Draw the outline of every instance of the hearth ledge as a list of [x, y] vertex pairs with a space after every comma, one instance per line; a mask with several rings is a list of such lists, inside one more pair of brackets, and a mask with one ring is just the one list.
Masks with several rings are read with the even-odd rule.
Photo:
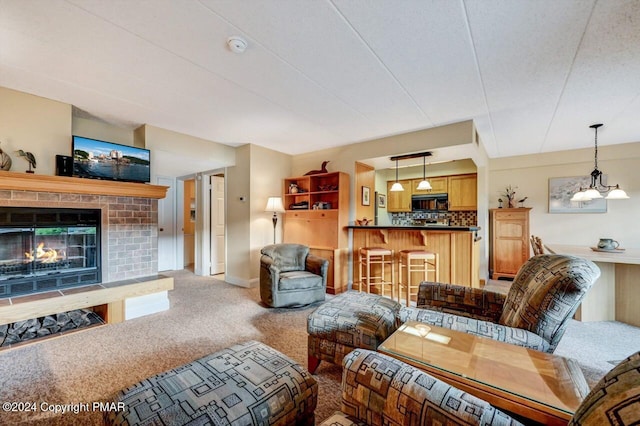
[[[65, 290], [49, 292], [51, 296], [34, 300], [24, 301], [0, 306], [0, 325], [82, 308], [91, 308], [109, 323], [118, 323], [136, 316], [127, 315], [127, 300], [144, 300], [139, 297], [155, 294], [155, 299], [166, 299], [166, 303], [157, 303], [158, 308], [144, 311], [145, 315], [165, 310], [168, 306], [168, 299], [167, 292], [174, 289], [174, 278], [155, 274], [154, 276], [100, 284], [93, 284], [87, 287], [87, 291], [82, 291], [82, 287], [74, 288], [72, 293], [64, 294]], [[21, 299], [19, 295], [11, 300]]]

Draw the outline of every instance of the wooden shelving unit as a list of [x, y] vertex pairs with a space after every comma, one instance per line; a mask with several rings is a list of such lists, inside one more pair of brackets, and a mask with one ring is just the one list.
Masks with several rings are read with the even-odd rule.
[[337, 172], [323, 174], [286, 178], [283, 182], [283, 198], [286, 211], [284, 221], [284, 242], [304, 244], [310, 247], [311, 253], [330, 260], [327, 292], [331, 294], [340, 293], [346, 289], [347, 277], [346, 269], [347, 265], [348, 235], [345, 228], [348, 224], [349, 192], [349, 176], [345, 173]]

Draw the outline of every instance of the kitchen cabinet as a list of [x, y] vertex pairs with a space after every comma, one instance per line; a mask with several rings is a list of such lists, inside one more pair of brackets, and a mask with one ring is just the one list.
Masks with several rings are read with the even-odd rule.
[[466, 174], [464, 175], [456, 175], [448, 177], [448, 189], [449, 211], [464, 211], [477, 210], [477, 174]]
[[390, 190], [395, 181], [387, 181], [387, 211], [391, 213], [398, 212], [411, 212], [412, 180], [399, 180], [398, 182], [402, 184], [404, 191], [392, 191]]
[[346, 273], [347, 268], [346, 257], [341, 254], [348, 250], [348, 234], [344, 227], [348, 225], [349, 195], [349, 176], [345, 173], [337, 172], [322, 174], [286, 178], [283, 182], [283, 197], [285, 209], [283, 224], [283, 242], [302, 244], [310, 247], [310, 252], [329, 260], [329, 271], [327, 283], [327, 293], [336, 294], [346, 290], [347, 286]]
[[497, 209], [490, 209], [490, 236], [491, 240], [490, 249], [490, 271], [492, 279], [498, 279], [502, 277], [514, 278], [520, 268], [530, 256], [529, 245], [529, 214], [530, 208], [499, 208]]
[[448, 176], [443, 176], [441, 177], [427, 177], [427, 179], [431, 185], [432, 189], [430, 190], [418, 190], [417, 188], [418, 184], [423, 180], [421, 179], [414, 179], [412, 182], [412, 193], [416, 195], [421, 194], [440, 194], [448, 192]]

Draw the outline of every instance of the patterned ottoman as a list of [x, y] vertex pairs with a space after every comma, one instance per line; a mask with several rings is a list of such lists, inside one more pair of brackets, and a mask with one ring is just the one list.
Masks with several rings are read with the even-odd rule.
[[313, 425], [318, 392], [317, 382], [308, 371], [278, 351], [259, 342], [249, 341], [209, 355], [185, 365], [144, 380], [118, 393], [115, 402], [125, 402], [125, 411], [105, 413], [106, 423], [112, 425], [202, 425], [206, 424], [223, 425]]
[[345, 355], [357, 348], [376, 350], [379, 345], [391, 334], [396, 330], [399, 325], [398, 315], [401, 305], [397, 302], [382, 296], [354, 291], [349, 291], [339, 295], [318, 307], [308, 318], [308, 368], [311, 373], [315, 371], [321, 360], [328, 361], [337, 365], [342, 365], [342, 361]]

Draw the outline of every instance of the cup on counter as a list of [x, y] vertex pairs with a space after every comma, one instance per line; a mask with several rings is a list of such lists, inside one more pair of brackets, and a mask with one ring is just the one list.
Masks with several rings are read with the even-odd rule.
[[610, 238], [600, 238], [599, 242], [598, 243], [598, 248], [604, 250], [614, 250], [618, 248], [619, 247], [619, 243], [617, 241]]

